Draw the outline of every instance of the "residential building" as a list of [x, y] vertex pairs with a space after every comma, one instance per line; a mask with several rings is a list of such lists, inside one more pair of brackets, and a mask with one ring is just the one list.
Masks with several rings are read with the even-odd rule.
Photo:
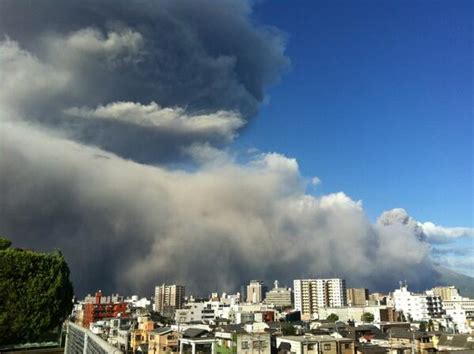
[[389, 342], [392, 347], [398, 347], [402, 348], [411, 349], [418, 354], [425, 354], [437, 352], [436, 351], [433, 341], [433, 335], [425, 332], [411, 331], [400, 329], [392, 329], [389, 333]]
[[180, 345], [179, 353], [184, 354], [184, 353], [189, 354], [215, 353], [215, 339], [213, 334], [206, 330], [197, 328], [190, 328], [185, 330], [182, 336], [179, 340], [179, 347]]
[[216, 354], [228, 354], [233, 353], [250, 354], [252, 353], [271, 354], [271, 336], [269, 332], [249, 333], [241, 328], [237, 328], [233, 330], [219, 330], [215, 332], [216, 346]]
[[407, 320], [409, 319], [416, 321], [428, 320], [434, 318], [440, 318], [444, 313], [442, 305], [441, 298], [430, 293], [424, 294], [415, 294], [409, 291], [406, 285], [401, 284], [399, 289], [395, 290], [393, 294], [394, 304], [397, 311], [402, 311]]
[[369, 294], [368, 300], [368, 304], [371, 305], [382, 305], [393, 306], [393, 302], [390, 296], [385, 294], [376, 292], [377, 293], [373, 293]]
[[349, 288], [346, 290], [347, 304], [350, 306], [364, 306], [366, 305], [368, 300], [369, 300], [369, 293], [368, 289], [362, 288]]
[[318, 313], [318, 308], [329, 307], [341, 307], [346, 305], [346, 291], [345, 280], [341, 279], [299, 279], [294, 281], [294, 297], [295, 309], [300, 311], [303, 318], [309, 319]]
[[136, 352], [138, 348], [144, 344], [148, 344], [148, 335], [150, 331], [154, 330], [156, 326], [153, 320], [148, 316], [139, 316], [137, 319], [137, 328], [131, 331], [130, 342], [130, 346], [133, 352]]
[[263, 281], [257, 280], [252, 280], [248, 286], [246, 291], [247, 297], [247, 303], [251, 303], [256, 304], [260, 303], [264, 300], [266, 291], [267, 290], [265, 286], [264, 285]]
[[105, 319], [114, 318], [120, 315], [125, 315], [127, 311], [127, 303], [123, 302], [123, 298], [106, 297], [102, 295], [101, 289], [96, 293], [94, 298], [90, 297], [86, 298], [87, 303], [84, 303], [84, 307], [82, 319], [82, 326], [88, 329], [91, 323]]
[[460, 296], [459, 292], [457, 288], [453, 286], [445, 286], [443, 287], [436, 287], [432, 289], [433, 294], [440, 297], [442, 301], [449, 301], [454, 300], [460, 298]]
[[179, 340], [182, 335], [168, 327], [163, 327], [152, 330], [148, 334], [148, 354], [158, 354], [179, 353]]
[[151, 310], [151, 304], [152, 304], [151, 300], [145, 297], [139, 299], [137, 295], [134, 295], [129, 298], [125, 299], [124, 302], [128, 303], [131, 307], [136, 308], [143, 308]]
[[276, 338], [276, 347], [279, 353], [310, 354], [354, 354], [354, 343], [352, 339], [344, 338], [337, 338], [327, 335], [315, 335], [308, 334], [301, 336], [282, 336]]
[[168, 316], [173, 316], [175, 309], [181, 309], [184, 303], [185, 293], [185, 287], [181, 285], [167, 285], [163, 284], [163, 285], [155, 287], [155, 310], [163, 315]]
[[284, 287], [279, 287], [278, 281], [275, 280], [273, 289], [267, 292], [265, 300], [265, 304], [271, 304], [280, 309], [290, 307], [292, 306], [292, 294], [291, 289]]
[[442, 334], [439, 339], [437, 345], [437, 349], [439, 353], [455, 353], [470, 354], [474, 353], [474, 339], [472, 336], [464, 334]]
[[455, 329], [460, 333], [465, 333], [474, 334], [474, 299], [464, 298], [459, 298], [458, 300], [442, 301], [445, 312], [447, 317], [451, 319], [455, 325]]
[[215, 320], [215, 311], [212, 307], [211, 302], [189, 302], [180, 309], [175, 310], [175, 319], [176, 323], [182, 323], [205, 322], [209, 322]]
[[318, 313], [320, 319], [326, 319], [329, 315], [334, 314], [338, 316], [339, 320], [343, 322], [352, 321], [356, 322], [361, 321], [362, 313], [371, 313], [374, 317], [374, 322], [391, 322], [399, 320], [399, 315], [394, 308], [386, 306], [379, 306], [376, 305], [372, 306], [359, 306], [337, 307], [330, 307], [320, 308]]
[[107, 341], [114, 346], [120, 349], [122, 351], [127, 353], [130, 348], [131, 334], [131, 330], [132, 326], [135, 326], [135, 321], [130, 318], [116, 318], [108, 321], [109, 327]]

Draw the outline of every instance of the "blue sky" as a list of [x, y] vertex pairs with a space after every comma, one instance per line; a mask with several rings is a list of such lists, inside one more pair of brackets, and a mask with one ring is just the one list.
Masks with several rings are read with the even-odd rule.
[[277, 27], [288, 35], [287, 53], [293, 64], [280, 83], [269, 90], [269, 102], [235, 143], [238, 148], [255, 147], [264, 151], [275, 151], [297, 159], [304, 176], [318, 176], [323, 182], [312, 191], [316, 194], [343, 191], [356, 200], [361, 199], [370, 219], [374, 220], [382, 211], [396, 207], [404, 207], [417, 221], [430, 221], [445, 226], [474, 226], [473, 194], [472, 49], [472, 25], [473, 3], [469, 1], [264, 1], [256, 3], [254, 16], [256, 21]]

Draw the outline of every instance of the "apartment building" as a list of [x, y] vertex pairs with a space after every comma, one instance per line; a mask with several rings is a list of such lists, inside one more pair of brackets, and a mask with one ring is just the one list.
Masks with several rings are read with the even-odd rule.
[[345, 280], [337, 278], [331, 279], [300, 279], [294, 280], [294, 297], [295, 309], [301, 312], [302, 318], [310, 318], [318, 313], [318, 308], [329, 307], [341, 307], [346, 305], [346, 289]]
[[267, 292], [265, 300], [265, 303], [274, 305], [276, 308], [280, 308], [290, 307], [292, 304], [292, 294], [291, 289], [284, 287], [279, 287], [278, 281], [275, 280], [273, 289]]
[[88, 329], [91, 323], [105, 319], [114, 318], [120, 315], [124, 315], [127, 311], [128, 307], [127, 303], [123, 302], [123, 297], [113, 296], [103, 296], [102, 292], [100, 289], [93, 298], [89, 295], [87, 295], [82, 316], [82, 326]]
[[460, 333], [465, 333], [474, 334], [474, 299], [464, 298], [457, 298], [459, 299], [448, 301], [442, 301], [446, 316], [452, 320], [456, 326], [456, 330]]
[[163, 284], [163, 285], [155, 287], [155, 310], [160, 313], [167, 316], [173, 316], [175, 309], [181, 309], [184, 303], [185, 293], [185, 287], [181, 285], [167, 285]]
[[428, 320], [432, 318], [440, 318], [444, 313], [444, 312], [440, 296], [435, 296], [432, 292], [428, 292], [425, 294], [415, 294], [409, 291], [406, 285], [401, 284], [399, 289], [396, 289], [393, 294], [394, 303], [396, 311], [402, 311], [404, 316], [408, 319], [410, 318], [415, 321]]
[[436, 287], [432, 289], [433, 294], [440, 297], [442, 301], [449, 301], [454, 300], [460, 298], [460, 296], [459, 292], [457, 288], [453, 286], [445, 286], [443, 287]]
[[350, 306], [364, 306], [366, 305], [368, 300], [369, 300], [369, 293], [368, 289], [362, 288], [348, 288], [346, 292], [347, 304]]
[[205, 322], [212, 322], [215, 318], [215, 311], [212, 307], [212, 304], [209, 302], [189, 302], [180, 309], [175, 310], [175, 319], [176, 323], [182, 323]]
[[246, 289], [247, 299], [246, 298], [247, 303], [251, 303], [256, 304], [260, 303], [264, 300], [267, 288], [264, 286], [264, 282], [259, 280], [252, 280]]

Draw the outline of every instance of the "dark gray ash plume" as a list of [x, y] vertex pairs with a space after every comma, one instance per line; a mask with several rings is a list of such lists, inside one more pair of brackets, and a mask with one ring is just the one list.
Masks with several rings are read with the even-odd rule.
[[0, 2], [0, 234], [10, 237], [16, 246], [46, 250], [61, 248], [71, 266], [76, 291], [80, 294], [99, 288], [110, 291], [150, 293], [155, 283], [178, 282], [188, 285], [192, 291], [232, 290], [252, 278], [279, 279], [285, 284], [298, 277], [344, 276], [351, 284], [384, 290], [394, 287], [401, 278], [418, 287], [432, 285], [438, 276], [429, 256], [430, 247], [407, 222], [370, 224], [360, 204], [340, 192], [318, 198], [305, 194], [306, 181], [300, 174], [296, 161], [275, 153], [256, 154], [246, 163], [238, 163], [226, 147], [257, 112], [268, 85], [275, 83], [290, 62], [284, 54], [285, 36], [276, 29], [254, 24], [249, 3], [242, 1], [201, 0], [185, 1], [150, 0], [78, 1], [47, 0], [42, 1], [4, 0]]

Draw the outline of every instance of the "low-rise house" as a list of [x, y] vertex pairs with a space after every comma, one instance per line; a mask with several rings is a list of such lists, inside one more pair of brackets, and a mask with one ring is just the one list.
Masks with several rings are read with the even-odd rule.
[[437, 344], [437, 348], [438, 352], [443, 353], [454, 353], [459, 354], [470, 353], [474, 353], [474, 336], [466, 334], [444, 334], [441, 335]]
[[[137, 328], [131, 331], [130, 347], [134, 352], [138, 350], [139, 346], [143, 350], [145, 344], [148, 344], [148, 336], [149, 332], [155, 329], [156, 325], [149, 315], [144, 315], [137, 318]], [[147, 350], [148, 352], [148, 347]]]
[[364, 343], [360, 344], [357, 344], [355, 349], [355, 353], [358, 354], [388, 354], [391, 352], [388, 348], [381, 346], [368, 343]]
[[179, 354], [203, 354], [208, 353], [212, 354], [215, 353], [215, 339], [213, 334], [206, 330], [195, 328], [190, 328], [185, 330], [182, 337], [179, 340], [179, 347], [180, 345]]
[[148, 334], [148, 354], [156, 354], [175, 353], [179, 353], [179, 339], [182, 337], [179, 333], [173, 330], [169, 327], [163, 327], [152, 330]]
[[414, 351], [419, 354], [425, 354], [437, 352], [432, 339], [433, 335], [426, 332], [414, 331], [410, 331], [394, 329], [389, 332], [389, 336], [390, 344], [402, 348], [410, 348]]
[[223, 331], [225, 330], [216, 331], [215, 336], [216, 341], [215, 352], [224, 354], [237, 353], [248, 354], [252, 353], [271, 354], [271, 334], [267, 332], [253, 333], [249, 333], [241, 328], [237, 328], [234, 330]]
[[354, 343], [352, 339], [344, 338], [337, 338], [327, 335], [312, 335], [308, 334], [301, 336], [284, 336], [276, 338], [276, 348], [279, 353], [290, 353], [301, 354], [305, 353], [312, 354], [310, 353], [319, 354], [354, 354]]
[[136, 325], [135, 321], [130, 318], [117, 318], [109, 321], [108, 337], [107, 341], [114, 346], [120, 349], [121, 351], [126, 352], [130, 349], [130, 343], [132, 327]]

